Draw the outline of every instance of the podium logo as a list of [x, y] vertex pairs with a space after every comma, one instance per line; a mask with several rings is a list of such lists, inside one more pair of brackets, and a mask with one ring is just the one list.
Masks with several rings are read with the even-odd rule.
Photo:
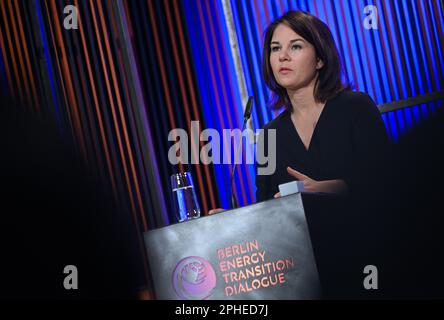
[[214, 269], [208, 261], [200, 257], [195, 256], [191, 256], [181, 260], [177, 265], [173, 273], [173, 277], [172, 281], [173, 287], [177, 295], [180, 299], [191, 300], [202, 300], [207, 298], [212, 294], [216, 284], [216, 275]]

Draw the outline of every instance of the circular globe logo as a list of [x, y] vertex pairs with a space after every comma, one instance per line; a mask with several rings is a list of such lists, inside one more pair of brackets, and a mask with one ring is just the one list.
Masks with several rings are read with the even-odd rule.
[[179, 263], [178, 263], [173, 273], [173, 279], [172, 279], [174, 290], [180, 299], [193, 300], [200, 300], [208, 298], [211, 294], [216, 285], [216, 275], [214, 269], [208, 261], [200, 257], [194, 256], [183, 258]]

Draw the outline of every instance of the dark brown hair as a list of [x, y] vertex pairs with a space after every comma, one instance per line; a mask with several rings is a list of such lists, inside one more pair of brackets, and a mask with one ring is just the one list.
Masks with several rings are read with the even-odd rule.
[[267, 85], [273, 93], [273, 100], [271, 106], [274, 109], [278, 109], [283, 106], [292, 111], [292, 106], [286, 90], [278, 84], [273, 74], [270, 62], [270, 56], [271, 50], [270, 46], [273, 34], [278, 25], [285, 24], [302, 37], [314, 46], [317, 58], [323, 61], [323, 66], [320, 70], [315, 84], [314, 97], [317, 102], [324, 102], [334, 97], [341, 92], [350, 89], [350, 85], [344, 85], [341, 80], [341, 74], [342, 70], [340, 56], [330, 30], [326, 24], [316, 17], [304, 11], [295, 11], [291, 10], [272, 22], [268, 27], [265, 33], [262, 60], [262, 70], [264, 79]]

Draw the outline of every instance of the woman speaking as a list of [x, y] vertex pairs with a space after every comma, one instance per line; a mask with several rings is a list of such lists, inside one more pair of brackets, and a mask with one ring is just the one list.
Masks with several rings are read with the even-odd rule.
[[374, 176], [382, 157], [386, 153], [389, 140], [381, 116], [375, 104], [367, 94], [351, 91], [349, 86], [344, 85], [341, 80], [341, 67], [340, 58], [331, 33], [327, 25], [311, 14], [300, 11], [290, 11], [271, 23], [265, 33], [262, 62], [263, 77], [274, 97], [271, 107], [275, 109], [286, 108], [279, 116], [264, 126], [264, 135], [271, 129], [276, 129], [276, 171], [270, 175], [256, 175], [256, 199], [260, 201], [279, 196], [278, 188], [280, 184], [294, 180], [303, 181], [305, 192], [342, 193], [353, 192], [366, 185]]
[[[266, 83], [273, 94], [272, 109], [286, 109], [273, 120], [265, 125], [259, 139], [265, 139], [257, 145], [263, 145], [268, 154], [267, 135], [270, 129], [276, 130], [275, 150], [276, 170], [270, 175], [256, 175], [256, 198], [257, 202], [280, 196], [278, 185], [295, 180], [303, 181], [304, 192], [347, 194], [371, 189], [383, 164], [384, 158], [388, 153], [389, 141], [380, 113], [372, 99], [365, 93], [351, 91], [350, 87], [341, 81], [341, 60], [332, 35], [327, 25], [311, 14], [301, 11], [289, 11], [269, 25], [265, 34], [262, 59], [262, 72]], [[208, 214], [224, 211], [222, 209], [213, 209]]]

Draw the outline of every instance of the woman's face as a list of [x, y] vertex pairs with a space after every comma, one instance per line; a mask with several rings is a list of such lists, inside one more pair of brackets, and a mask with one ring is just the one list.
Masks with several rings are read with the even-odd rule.
[[275, 78], [278, 84], [288, 90], [296, 90], [309, 85], [316, 78], [317, 70], [322, 67], [322, 61], [317, 61], [315, 50], [313, 45], [297, 34], [291, 28], [284, 24], [279, 24], [272, 37], [270, 47], [270, 63]]

